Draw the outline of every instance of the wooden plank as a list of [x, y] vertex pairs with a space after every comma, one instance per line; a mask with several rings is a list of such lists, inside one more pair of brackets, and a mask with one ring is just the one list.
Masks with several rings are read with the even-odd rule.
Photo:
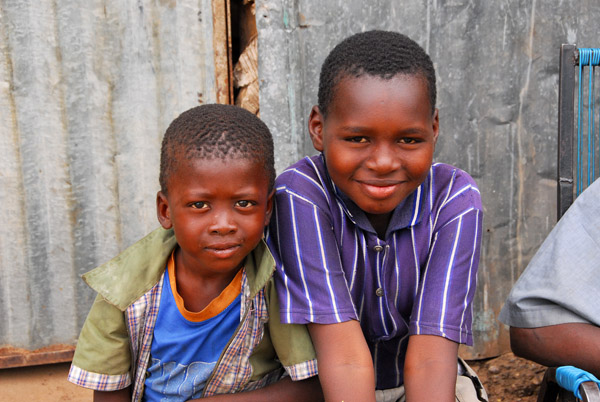
[[230, 0], [212, 0], [213, 22], [213, 42], [215, 66], [216, 95], [217, 103], [226, 104], [231, 104], [233, 100], [232, 70], [231, 51]]
[[557, 186], [557, 221], [564, 214], [573, 201], [573, 188], [574, 184], [573, 171], [573, 149], [574, 127], [574, 100], [575, 78], [575, 68], [576, 64], [575, 59], [576, 46], [564, 44], [561, 47], [560, 60], [559, 87], [558, 124], [558, 146], [557, 177], [558, 181]]
[[71, 361], [74, 354], [75, 346], [57, 344], [59, 345], [53, 345], [32, 351], [20, 348], [8, 347], [0, 348], [0, 369], [58, 363]]

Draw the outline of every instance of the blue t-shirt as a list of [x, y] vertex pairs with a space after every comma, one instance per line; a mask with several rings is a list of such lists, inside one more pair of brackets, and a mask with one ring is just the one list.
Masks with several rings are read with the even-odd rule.
[[233, 335], [240, 322], [241, 294], [236, 297], [225, 309], [215, 316], [202, 321], [197, 322], [186, 319], [177, 305], [173, 292], [172, 286], [175, 282], [170, 280], [168, 268], [165, 275], [160, 304], [151, 349], [151, 359], [145, 384], [143, 401], [184, 401], [201, 397], [202, 392], [223, 350]]

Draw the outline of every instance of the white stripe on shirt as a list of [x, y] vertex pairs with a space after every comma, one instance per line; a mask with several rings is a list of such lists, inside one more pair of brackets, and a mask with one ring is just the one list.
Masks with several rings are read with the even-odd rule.
[[[478, 235], [478, 227], [479, 215], [480, 214], [476, 213], [475, 218], [476, 222], [475, 229], [475, 233], [473, 247], [473, 252], [471, 256], [470, 265], [468, 273], [467, 289], [465, 295], [463, 306], [463, 311], [461, 317], [461, 321], [460, 328], [463, 328], [465, 312], [468, 307], [468, 296], [470, 291], [471, 285], [471, 278], [474, 259], [475, 251], [477, 244], [476, 240]], [[462, 331], [460, 331], [460, 340], [462, 343]], [[474, 281], [476, 287], [477, 279], [475, 276]]]
[[[295, 205], [291, 193], [290, 195], [290, 204], [292, 219], [293, 226], [294, 244], [297, 258], [297, 262], [298, 266], [300, 272], [306, 299], [307, 299], [309, 306], [309, 312], [310, 320], [314, 322], [314, 314], [312, 302], [308, 290], [308, 286], [306, 281], [304, 268], [301, 257], [301, 253], [299, 243], [298, 234], [295, 215]], [[290, 314], [290, 310], [289, 307], [287, 312], [289, 320]]]
[[448, 262], [446, 275], [444, 289], [444, 293], [442, 301], [442, 311], [440, 319], [440, 332], [445, 333], [444, 328], [444, 320], [446, 312], [447, 302], [447, 297], [450, 280], [450, 276], [454, 265], [454, 261], [456, 253], [458, 243], [460, 238], [462, 222], [462, 215], [457, 225], [457, 228], [454, 237], [454, 242], [450, 258]]
[[327, 262], [326, 256], [325, 249], [322, 239], [322, 232], [319, 223], [317, 206], [314, 206], [313, 209], [318, 237], [319, 241], [319, 246], [323, 267], [325, 273], [327, 285], [329, 290], [329, 294], [331, 297], [331, 301], [334, 312], [337, 322], [341, 322], [337, 305], [335, 298], [335, 294], [332, 287], [331, 282], [330, 274]]

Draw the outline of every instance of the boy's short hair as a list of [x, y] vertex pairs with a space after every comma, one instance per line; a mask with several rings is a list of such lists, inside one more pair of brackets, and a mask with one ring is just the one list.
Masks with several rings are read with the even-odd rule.
[[189, 160], [200, 158], [209, 159], [235, 157], [247, 159], [261, 164], [264, 168], [264, 173], [267, 177], [270, 191], [273, 186], [275, 178], [273, 139], [269, 129], [258, 117], [246, 110], [233, 105], [207, 104], [190, 109], [178, 116], [170, 125], [166, 131], [162, 141], [159, 182], [163, 193], [167, 195], [169, 178], [177, 167], [180, 157]]
[[399, 74], [417, 75], [421, 74], [427, 83], [432, 114], [435, 108], [436, 100], [436, 82], [434, 66], [429, 56], [415, 41], [400, 33], [388, 31], [373, 30], [353, 35], [340, 42], [329, 54], [322, 65], [319, 79], [318, 104], [321, 113], [326, 116], [333, 97], [336, 85], [345, 77], [352, 77], [357, 78], [363, 75], [377, 76], [383, 79], [390, 79]]

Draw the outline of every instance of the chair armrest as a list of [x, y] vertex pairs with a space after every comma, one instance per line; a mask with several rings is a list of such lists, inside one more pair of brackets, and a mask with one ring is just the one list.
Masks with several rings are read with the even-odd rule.
[[[562, 388], [557, 381], [556, 376], [557, 367], [549, 367], [546, 371], [539, 390], [537, 402], [556, 402]], [[600, 402], [600, 390], [597, 383], [593, 381], [585, 381], [580, 384], [579, 391], [583, 402]]]

